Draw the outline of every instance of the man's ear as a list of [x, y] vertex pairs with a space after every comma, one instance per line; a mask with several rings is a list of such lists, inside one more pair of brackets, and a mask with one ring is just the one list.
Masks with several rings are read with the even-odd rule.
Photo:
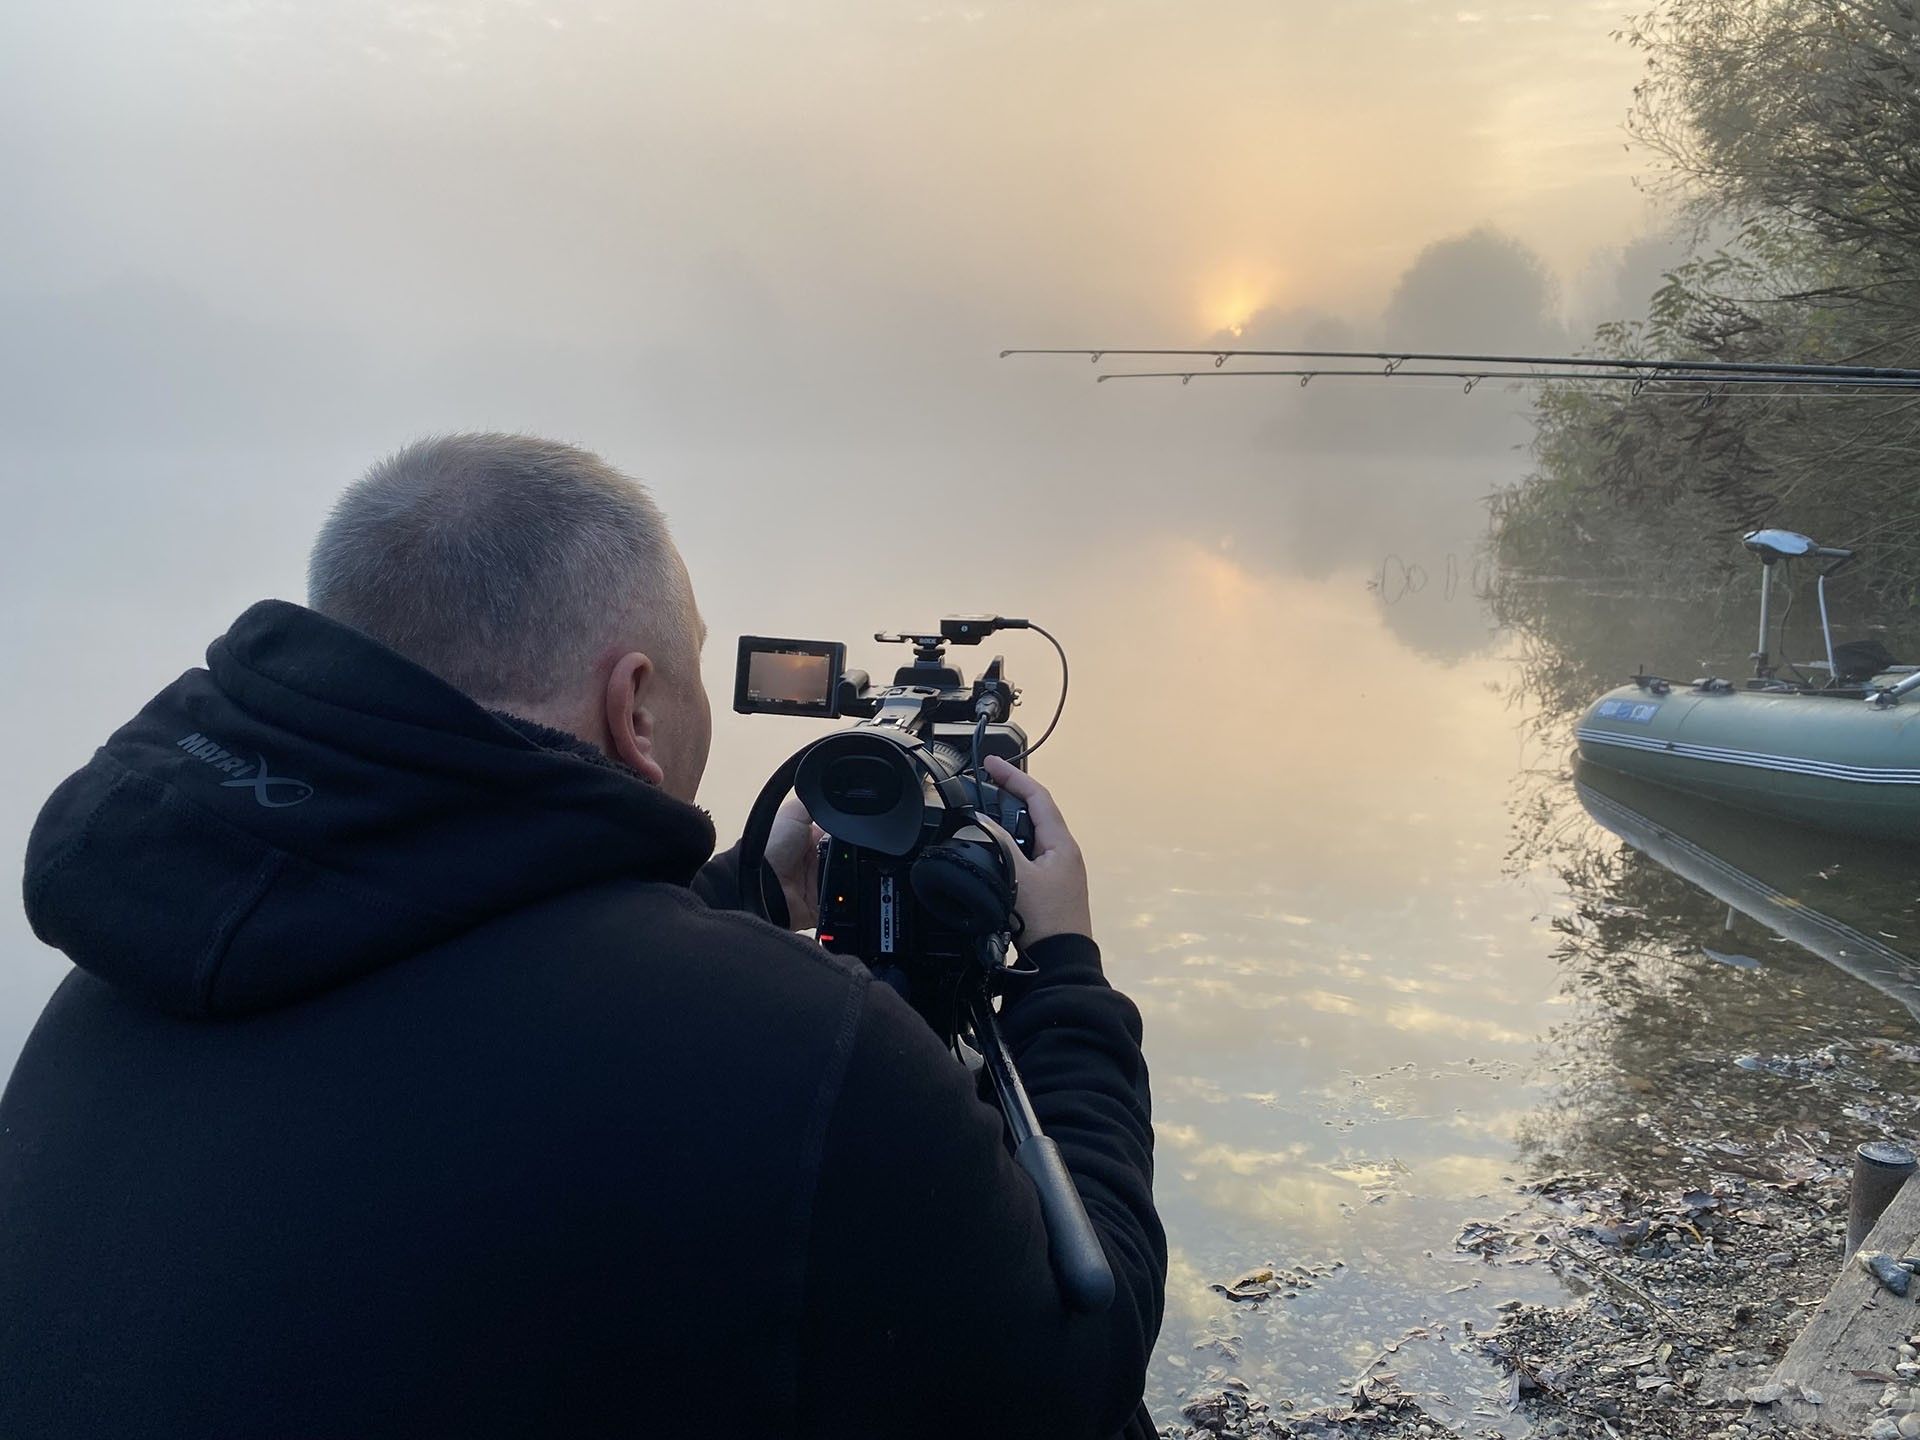
[[606, 684], [604, 718], [613, 754], [657, 787], [664, 782], [664, 773], [653, 753], [653, 718], [647, 702], [658, 675], [650, 657], [638, 651], [622, 655], [613, 665]]

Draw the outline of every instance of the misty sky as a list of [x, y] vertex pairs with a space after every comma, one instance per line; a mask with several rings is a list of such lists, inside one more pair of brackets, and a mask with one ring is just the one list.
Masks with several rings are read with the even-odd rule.
[[553, 344], [620, 339], [637, 351], [688, 342], [796, 341], [828, 330], [868, 337], [1032, 339], [1105, 330], [1171, 336], [1240, 323], [1263, 305], [1371, 310], [1426, 242], [1486, 224], [1511, 232], [1577, 289], [1594, 251], [1632, 239], [1645, 223], [1620, 132], [1636, 57], [1611, 39], [1618, 4], [1394, 0], [933, 5], [864, 3], [450, 3], [20, 0], [0, 18], [0, 172], [12, 217], [0, 233], [6, 292], [37, 298], [140, 276], [162, 278], [250, 324], [299, 326], [406, 350], [509, 338]]
[[[1620, 131], [1638, 61], [1612, 38], [1620, 5], [1547, 0], [1160, 0], [943, 5], [754, 0], [677, 4], [245, 0], [15, 0], [0, 9], [0, 556], [3, 853], [13, 863], [48, 789], [255, 598], [302, 598], [304, 549], [333, 494], [373, 458], [430, 429], [525, 428], [587, 443], [651, 482], [677, 525], [715, 632], [844, 634], [928, 620], [944, 610], [1037, 607], [1055, 568], [1088, 584], [1144, 537], [1203, 547], [1252, 577], [1319, 576], [1357, 587], [1394, 550], [1440, 571], [1484, 526], [1476, 498], [1524, 468], [1524, 398], [1092, 386], [1085, 365], [996, 362], [999, 346], [1344, 335], [1477, 345], [1568, 342], [1646, 295], [1665, 255]], [[61, 966], [34, 948], [16, 911], [0, 940], [0, 1058], [8, 1055]], [[723, 830], [752, 770], [791, 741], [724, 721], [714, 762]], [[1462, 654], [1485, 638], [1473, 614], [1402, 606], [1388, 619], [1414, 653]]]

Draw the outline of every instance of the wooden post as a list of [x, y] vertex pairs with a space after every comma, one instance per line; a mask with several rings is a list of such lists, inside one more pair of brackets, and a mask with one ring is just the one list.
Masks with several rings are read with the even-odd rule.
[[1887, 1206], [1916, 1169], [1916, 1155], [1907, 1147], [1888, 1141], [1880, 1140], [1863, 1143], [1856, 1148], [1850, 1182], [1848, 1228], [1845, 1255], [1849, 1261], [1856, 1253]]
[[[1822, 1425], [1852, 1438], [1864, 1435], [1874, 1419], [1889, 1415], [1898, 1420], [1905, 1406], [1882, 1409], [1878, 1403], [1887, 1386], [1886, 1380], [1863, 1380], [1851, 1373], [1857, 1369], [1891, 1377], [1898, 1362], [1897, 1347], [1920, 1328], [1920, 1279], [1916, 1278], [1908, 1297], [1897, 1297], [1880, 1286], [1860, 1263], [1848, 1263], [1777, 1367], [1773, 1379], [1791, 1392], [1770, 1409], [1778, 1418], [1805, 1425]], [[1903, 1258], [1920, 1252], [1920, 1184], [1908, 1183], [1901, 1187], [1860, 1248]], [[1824, 1402], [1816, 1407], [1799, 1398], [1802, 1389], [1817, 1392]], [[1911, 1379], [1898, 1382], [1903, 1398], [1912, 1386]]]

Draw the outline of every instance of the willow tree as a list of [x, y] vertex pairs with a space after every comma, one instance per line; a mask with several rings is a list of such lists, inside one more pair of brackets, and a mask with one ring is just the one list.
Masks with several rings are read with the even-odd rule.
[[[1601, 326], [1593, 349], [1658, 357], [1920, 365], [1920, 18], [1913, 0], [1666, 0], [1628, 22], [1620, 38], [1646, 54], [1646, 71], [1635, 91], [1628, 127], [1653, 158], [1651, 184], [1668, 194], [1691, 239], [1691, 255], [1650, 299], [1645, 319]], [[1870, 547], [1877, 562], [1857, 574], [1883, 600], [1920, 596], [1920, 399], [1823, 393], [1770, 396], [1741, 391], [1707, 399], [1562, 385], [1540, 395], [1534, 476], [1497, 502], [1496, 549], [1510, 568], [1565, 570], [1575, 550], [1622, 568], [1713, 576], [1740, 561], [1734, 534], [1762, 522], [1806, 530], [1827, 543]]]

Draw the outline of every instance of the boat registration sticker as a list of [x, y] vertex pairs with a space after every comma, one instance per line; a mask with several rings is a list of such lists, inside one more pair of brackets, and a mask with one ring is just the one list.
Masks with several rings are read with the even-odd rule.
[[1596, 709], [1597, 717], [1637, 724], [1647, 724], [1651, 722], [1660, 707], [1659, 702], [1644, 702], [1616, 699], [1603, 701]]

